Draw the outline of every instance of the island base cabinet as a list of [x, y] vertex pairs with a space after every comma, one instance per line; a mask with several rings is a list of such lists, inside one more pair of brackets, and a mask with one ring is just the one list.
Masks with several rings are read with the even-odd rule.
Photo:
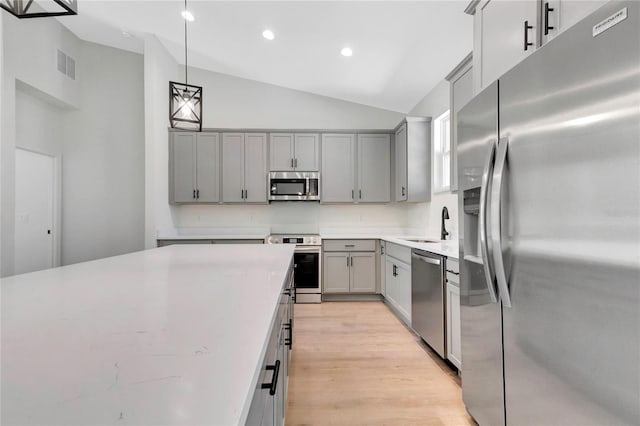
[[293, 281], [293, 271], [291, 270], [285, 287], [283, 291], [280, 304], [275, 322], [271, 331], [265, 356], [261, 369], [261, 373], [254, 393], [251, 405], [245, 425], [250, 426], [283, 426], [285, 422], [290, 357], [293, 344], [293, 296], [294, 292]]

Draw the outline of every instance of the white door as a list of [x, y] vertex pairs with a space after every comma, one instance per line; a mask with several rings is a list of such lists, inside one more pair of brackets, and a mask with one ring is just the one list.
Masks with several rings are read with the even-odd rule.
[[54, 267], [53, 235], [54, 213], [54, 158], [49, 156], [16, 148], [15, 210], [15, 274], [31, 272]]

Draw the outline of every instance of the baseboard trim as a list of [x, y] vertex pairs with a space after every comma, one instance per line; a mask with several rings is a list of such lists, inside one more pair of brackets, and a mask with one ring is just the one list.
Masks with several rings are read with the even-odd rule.
[[347, 302], [360, 301], [383, 301], [384, 299], [381, 294], [322, 294], [322, 301], [332, 302], [335, 301], [343, 301]]

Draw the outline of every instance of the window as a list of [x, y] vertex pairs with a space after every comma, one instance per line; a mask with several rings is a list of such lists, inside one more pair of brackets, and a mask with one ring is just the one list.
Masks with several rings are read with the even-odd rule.
[[450, 147], [450, 113], [448, 109], [445, 113], [435, 119], [434, 124], [434, 145], [433, 143], [434, 175], [433, 192], [435, 193], [448, 191], [450, 188], [450, 162], [451, 158]]

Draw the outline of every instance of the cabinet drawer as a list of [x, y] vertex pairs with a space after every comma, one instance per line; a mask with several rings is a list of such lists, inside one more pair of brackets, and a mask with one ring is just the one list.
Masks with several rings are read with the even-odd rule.
[[446, 263], [446, 270], [449, 271], [453, 272], [457, 274], [459, 273], [459, 264], [457, 260], [453, 259], [447, 258]]
[[447, 281], [456, 287], [459, 287], [459, 283], [460, 283], [458, 274], [455, 274], [449, 271], [446, 272], [446, 277]]
[[324, 240], [323, 245], [324, 251], [376, 251], [376, 240]]
[[411, 266], [411, 248], [387, 242], [386, 247], [386, 254], [399, 260]]

